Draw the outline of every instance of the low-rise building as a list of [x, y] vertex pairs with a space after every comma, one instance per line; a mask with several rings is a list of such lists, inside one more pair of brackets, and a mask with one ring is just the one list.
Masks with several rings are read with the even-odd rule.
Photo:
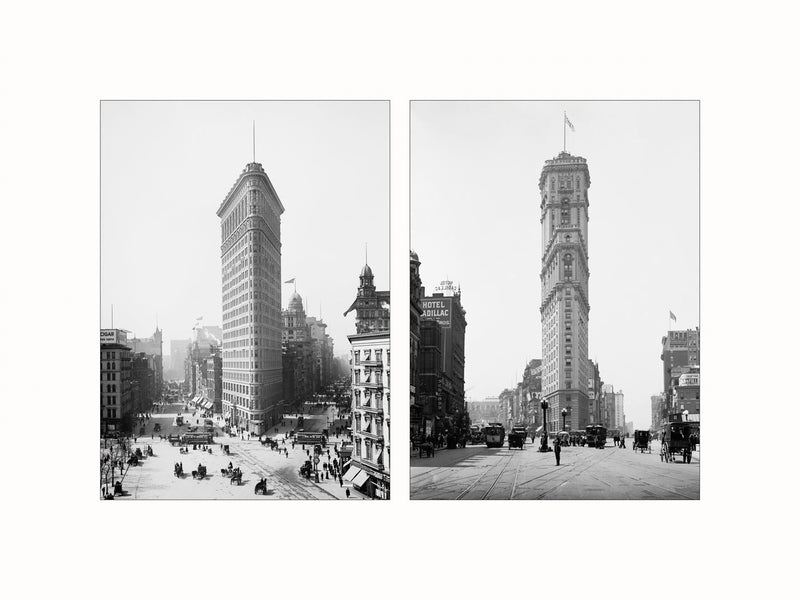
[[134, 412], [131, 390], [131, 349], [127, 342], [127, 335], [124, 330], [114, 329], [100, 329], [100, 412], [101, 434], [108, 434], [113, 432], [126, 434], [132, 431]]

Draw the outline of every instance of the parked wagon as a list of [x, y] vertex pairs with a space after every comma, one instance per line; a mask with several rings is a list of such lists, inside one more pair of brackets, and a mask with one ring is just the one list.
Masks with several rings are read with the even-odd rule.
[[699, 422], [689, 422], [681, 421], [679, 422], [670, 422], [664, 426], [662, 432], [660, 457], [663, 462], [676, 462], [675, 454], [680, 455], [683, 463], [691, 463], [693, 449], [699, 436]]
[[523, 426], [514, 426], [508, 436], [509, 449], [516, 447], [520, 449], [524, 449], [525, 440], [528, 434], [527, 429]]
[[636, 430], [634, 433], [634, 441], [632, 446], [635, 453], [638, 448], [642, 454], [646, 449], [649, 454], [651, 451], [651, 444], [650, 446], [651, 437], [650, 432], [646, 430]]

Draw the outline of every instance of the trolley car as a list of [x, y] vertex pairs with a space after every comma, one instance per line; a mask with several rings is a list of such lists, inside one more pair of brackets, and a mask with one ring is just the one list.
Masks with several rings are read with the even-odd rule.
[[598, 425], [587, 425], [586, 430], [586, 441], [589, 446], [601, 449], [605, 447], [607, 432], [606, 426]]
[[484, 432], [482, 428], [477, 425], [473, 425], [470, 429], [470, 442], [473, 444], [481, 444], [485, 442]]
[[499, 423], [491, 423], [484, 428], [484, 436], [487, 447], [501, 447], [504, 445], [505, 437], [505, 430], [503, 425]]

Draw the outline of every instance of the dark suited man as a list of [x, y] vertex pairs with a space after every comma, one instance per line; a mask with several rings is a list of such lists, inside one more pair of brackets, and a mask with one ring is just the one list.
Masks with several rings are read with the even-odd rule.
[[560, 464], [561, 447], [561, 443], [559, 439], [557, 437], [554, 443], [554, 450], [557, 466], [561, 465]]

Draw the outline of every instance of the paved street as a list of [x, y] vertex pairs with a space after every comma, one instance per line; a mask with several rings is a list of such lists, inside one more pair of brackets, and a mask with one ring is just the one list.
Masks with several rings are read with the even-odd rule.
[[690, 464], [680, 462], [664, 463], [659, 458], [659, 442], [653, 442], [652, 454], [635, 452], [630, 448], [615, 448], [611, 442], [602, 450], [586, 447], [566, 447], [562, 449], [560, 466], [556, 466], [554, 452], [539, 453], [529, 441], [523, 450], [503, 448], [488, 448], [482, 444], [454, 450], [436, 450], [434, 458], [411, 458], [411, 499], [474, 500], [528, 500], [608, 500], [699, 499], [700, 454], [696, 451]]
[[[295, 427], [296, 418], [287, 418], [284, 425], [271, 430], [268, 435], [279, 442], [280, 452], [260, 443], [254, 436], [251, 440], [222, 433], [222, 422], [215, 418], [215, 444], [211, 445], [212, 454], [188, 446], [188, 454], [181, 454], [178, 446], [173, 446], [165, 439], [168, 434], [185, 432], [189, 427], [173, 425], [178, 409], [190, 425], [195, 425], [197, 419], [203, 420], [199, 413], [195, 416], [183, 410], [183, 404], [166, 405], [163, 413], [154, 413], [146, 423], [144, 436], [138, 436], [133, 448], [141, 448], [144, 455], [149, 444], [152, 448], [155, 456], [145, 458], [138, 466], [124, 467], [123, 488], [127, 494], [119, 499], [347, 499], [345, 489], [350, 489], [350, 499], [365, 499], [345, 481], [343, 487], [333, 477], [325, 479], [321, 463], [329, 461], [325, 452], [319, 464], [320, 481], [308, 480], [298, 475], [298, 470], [305, 460], [312, 459], [307, 452], [313, 453], [313, 448], [299, 444], [292, 448], [291, 438], [284, 440], [284, 434]], [[242, 470], [242, 485], [231, 484], [230, 479], [221, 473], [230, 463]], [[254, 494], [254, 486], [263, 477], [267, 478], [268, 494], [264, 496]], [[201, 480], [192, 478], [191, 471], [196, 470], [199, 463], [207, 467], [207, 477]], [[343, 438], [329, 437], [330, 462], [335, 458], [334, 443], [341, 444]], [[173, 471], [176, 461], [183, 464], [184, 474], [182, 478], [175, 477]], [[230, 445], [230, 455], [222, 454], [221, 443]], [[153, 434], [155, 423], [161, 423], [161, 432]], [[101, 441], [101, 455], [106, 452]], [[115, 479], [120, 479], [120, 472], [118, 468]]]

